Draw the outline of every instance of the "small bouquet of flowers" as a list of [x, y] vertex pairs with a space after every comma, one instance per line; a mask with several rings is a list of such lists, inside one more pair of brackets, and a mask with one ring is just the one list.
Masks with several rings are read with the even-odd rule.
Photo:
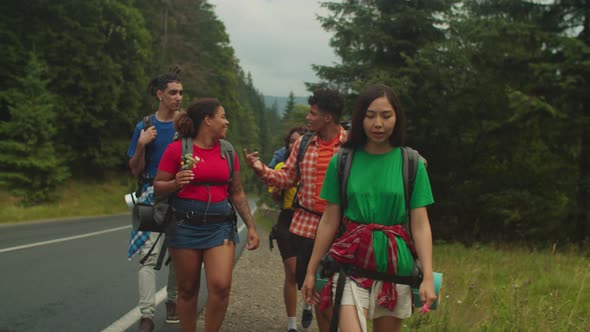
[[185, 154], [185, 155], [181, 157], [181, 166], [182, 170], [190, 170], [194, 168], [201, 160], [198, 156], [194, 156], [194, 157], [190, 154]]

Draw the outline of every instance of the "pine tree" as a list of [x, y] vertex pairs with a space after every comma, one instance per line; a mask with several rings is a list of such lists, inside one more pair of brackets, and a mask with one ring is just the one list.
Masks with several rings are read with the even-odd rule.
[[293, 91], [290, 91], [288, 98], [287, 104], [285, 106], [283, 117], [287, 117], [290, 113], [291, 114], [295, 107], [295, 99]]
[[25, 69], [24, 77], [16, 79], [17, 86], [2, 93], [1, 98], [7, 102], [10, 117], [9, 121], [0, 122], [0, 183], [13, 189], [13, 193], [22, 197], [22, 205], [33, 205], [56, 198], [56, 189], [68, 176], [67, 170], [53, 145], [53, 140], [56, 133], [57, 112], [59, 103], [57, 97], [48, 90], [48, 81], [45, 77], [47, 70], [46, 66], [33, 52]]
[[329, 42], [343, 63], [332, 66], [314, 66], [318, 76], [344, 91], [360, 91], [370, 80], [379, 80], [383, 82], [397, 76], [397, 72], [406, 64], [406, 57], [414, 57], [424, 45], [444, 38], [444, 29], [441, 25], [441, 19], [457, 0], [417, 1], [395, 0], [350, 0], [346, 1], [323, 1], [322, 6], [330, 11], [329, 15], [319, 18], [323, 28], [335, 34]]

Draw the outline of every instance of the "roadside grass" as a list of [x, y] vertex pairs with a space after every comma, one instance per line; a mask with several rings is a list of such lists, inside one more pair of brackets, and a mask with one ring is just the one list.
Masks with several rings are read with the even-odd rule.
[[102, 215], [124, 213], [129, 211], [124, 200], [124, 195], [132, 191], [135, 186], [135, 179], [125, 176], [111, 176], [100, 182], [95, 181], [73, 180], [67, 182], [59, 192], [60, 198], [55, 202], [43, 204], [31, 207], [22, 207], [17, 204], [18, 200], [9, 194], [4, 190], [0, 189], [0, 223], [13, 222], [48, 219], [67, 217]]
[[[403, 322], [404, 330], [443, 331], [590, 331], [590, 258], [577, 252], [575, 248], [532, 250], [516, 246], [497, 247], [484, 245], [466, 247], [461, 244], [445, 244], [439, 243], [434, 245], [434, 270], [443, 273], [443, 284], [438, 308], [425, 315], [415, 312], [413, 316]], [[258, 211], [256, 215], [256, 221], [259, 226], [269, 230], [274, 221]]]
[[580, 255], [570, 248], [562, 252], [552, 250], [534, 251], [518, 247], [504, 247], [480, 246], [468, 248], [460, 244], [439, 244], [434, 247], [434, 270], [444, 272], [441, 302], [438, 309], [426, 315], [416, 314], [404, 323], [408, 328], [429, 331], [589, 331], [590, 325], [590, 258]]

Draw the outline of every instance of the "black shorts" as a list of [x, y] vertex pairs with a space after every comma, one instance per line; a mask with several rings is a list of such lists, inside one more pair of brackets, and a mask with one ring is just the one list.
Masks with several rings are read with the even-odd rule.
[[285, 260], [292, 257], [296, 257], [297, 253], [297, 248], [294, 236], [289, 230], [293, 216], [294, 212], [292, 209], [285, 209], [280, 212], [277, 223], [273, 229], [274, 235], [276, 239], [282, 259]]
[[296, 280], [298, 285], [298, 289], [301, 289], [305, 279], [307, 273], [307, 269], [313, 250], [314, 243], [314, 239], [310, 239], [293, 234], [294, 239], [297, 247], [296, 275]]

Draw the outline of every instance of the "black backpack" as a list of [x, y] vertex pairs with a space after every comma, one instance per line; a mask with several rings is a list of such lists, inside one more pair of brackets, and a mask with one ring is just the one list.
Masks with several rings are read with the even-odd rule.
[[[302, 136], [297, 155], [296, 171], [299, 178], [301, 177], [301, 168], [300, 164], [302, 163], [304, 156], [308, 149], [311, 142], [311, 137], [316, 133], [313, 131], [308, 131]], [[303, 207], [299, 204], [298, 196], [301, 186], [301, 180], [298, 185], [292, 205], [293, 208], [300, 208], [311, 214], [317, 215], [321, 217], [321, 215], [316, 212], [307, 209]]]
[[[150, 183], [154, 180], [148, 177], [146, 173], [146, 168], [144, 170], [138, 177], [136, 195], [136, 197], [140, 197], [143, 192], [143, 189], [146, 183]], [[142, 126], [142, 130], [146, 130], [153, 125], [152, 117], [155, 116], [155, 112], [153, 114], [145, 116], [142, 121], [143, 125]], [[150, 150], [151, 142], [145, 147], [144, 156], [144, 160], [147, 169], [147, 165], [149, 160], [149, 154]]]

